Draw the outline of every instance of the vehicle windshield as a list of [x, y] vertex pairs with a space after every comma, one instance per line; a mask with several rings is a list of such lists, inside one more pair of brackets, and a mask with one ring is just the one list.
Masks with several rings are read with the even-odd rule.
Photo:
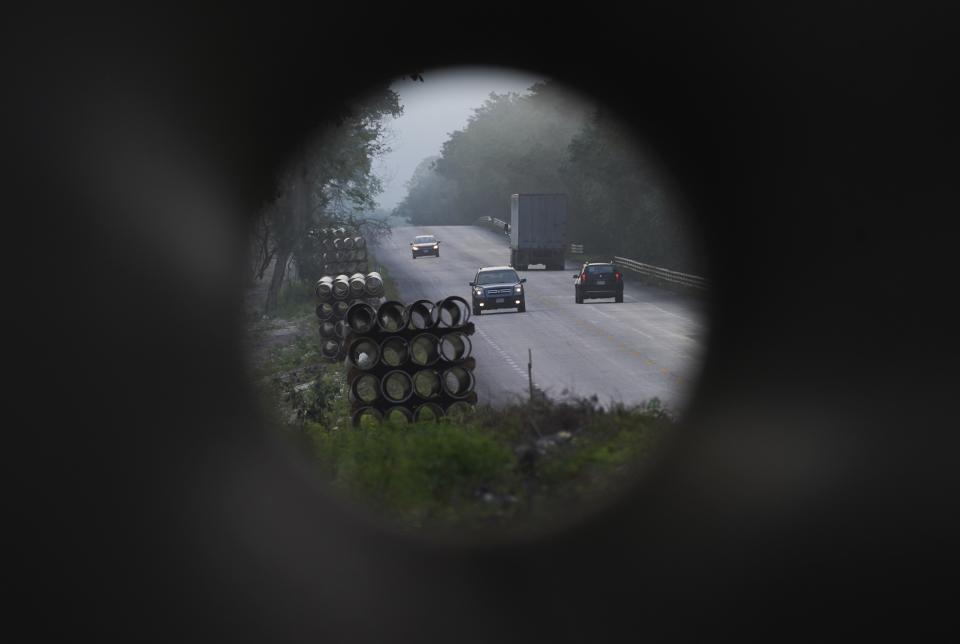
[[586, 271], [589, 275], [604, 274], [610, 274], [614, 273], [614, 267], [611, 265], [595, 265], [587, 267]]
[[421, 244], [434, 243], [436, 239], [432, 236], [416, 236], [414, 242], [416, 244]]
[[519, 279], [515, 271], [506, 269], [508, 270], [496, 270], [480, 272], [477, 279], [477, 284], [483, 285], [487, 284], [504, 283], [518, 283]]

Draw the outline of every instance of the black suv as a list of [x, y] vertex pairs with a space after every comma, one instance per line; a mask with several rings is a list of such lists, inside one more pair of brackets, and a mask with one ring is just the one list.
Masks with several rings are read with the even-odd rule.
[[614, 297], [616, 302], [623, 303], [623, 281], [622, 274], [612, 262], [605, 263], [585, 263], [581, 268], [580, 272], [572, 276], [577, 280], [575, 284], [575, 303], [583, 303], [584, 299], [590, 299]]
[[475, 280], [469, 283], [472, 288], [472, 310], [474, 315], [481, 315], [484, 310], [500, 308], [516, 308], [518, 312], [525, 312], [525, 294], [522, 284], [526, 282], [526, 278], [521, 279], [513, 268], [508, 266], [498, 266], [480, 268], [476, 275]]
[[419, 256], [425, 256], [432, 255], [439, 258], [439, 243], [433, 235], [417, 235], [411, 244], [412, 258], [415, 259]]

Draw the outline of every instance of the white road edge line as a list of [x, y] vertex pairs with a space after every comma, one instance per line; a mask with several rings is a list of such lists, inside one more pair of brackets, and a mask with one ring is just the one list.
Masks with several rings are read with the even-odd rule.
[[[479, 328], [479, 327], [475, 327], [478, 334], [489, 344], [493, 347], [495, 351], [503, 357], [505, 362], [512, 366], [515, 371], [522, 377], [526, 377], [527, 373], [514, 362], [511, 356], [505, 351], [485, 333]], [[536, 381], [533, 381], [534, 388], [540, 390], [540, 388]]]

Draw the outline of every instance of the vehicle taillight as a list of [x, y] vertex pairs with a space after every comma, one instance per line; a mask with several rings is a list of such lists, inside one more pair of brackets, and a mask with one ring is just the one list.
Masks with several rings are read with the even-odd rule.
[[619, 282], [622, 278], [621, 272], [617, 271], [616, 273], [615, 271], [615, 279]]
[[580, 280], [581, 284], [585, 284], [587, 280], [587, 275], [585, 272], [581, 274], [581, 276]]

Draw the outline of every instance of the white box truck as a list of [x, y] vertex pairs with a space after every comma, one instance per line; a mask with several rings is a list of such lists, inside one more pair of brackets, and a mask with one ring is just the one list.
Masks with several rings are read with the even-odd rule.
[[511, 199], [511, 209], [510, 230], [511, 266], [519, 270], [527, 270], [530, 264], [543, 264], [547, 270], [563, 270], [567, 236], [567, 195], [562, 193], [548, 194], [528, 194], [512, 194]]

